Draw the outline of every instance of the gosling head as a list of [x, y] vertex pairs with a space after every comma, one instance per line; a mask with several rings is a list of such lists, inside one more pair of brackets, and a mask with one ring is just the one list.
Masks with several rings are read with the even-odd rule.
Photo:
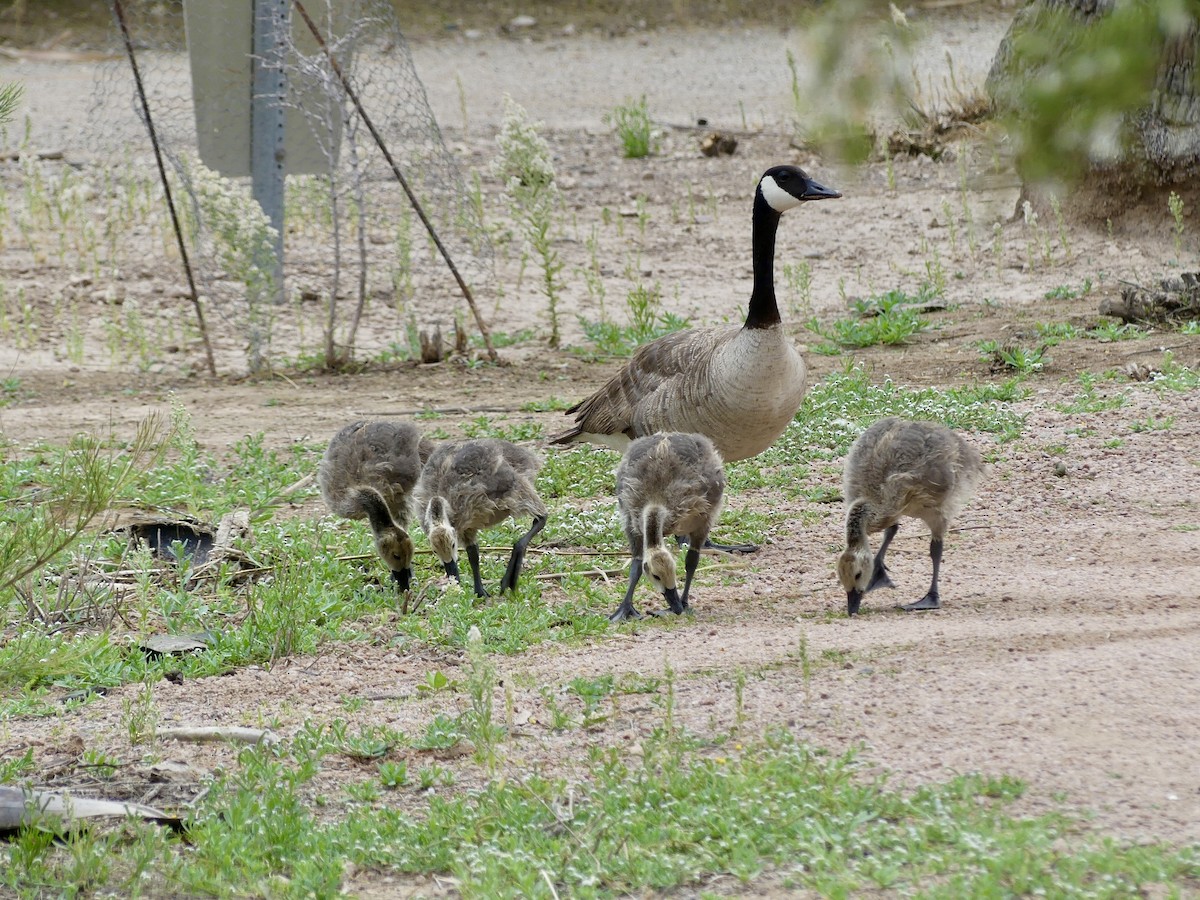
[[398, 583], [400, 590], [406, 591], [410, 588], [412, 576], [412, 561], [414, 550], [413, 542], [404, 529], [395, 526], [381, 530], [374, 535], [377, 551], [391, 571], [393, 579]]
[[457, 534], [449, 520], [445, 502], [441, 497], [430, 500], [426, 514], [427, 532], [431, 548], [444, 567], [446, 574], [458, 580], [459, 574], [457, 560]]
[[847, 614], [852, 616], [858, 613], [863, 595], [869, 585], [873, 570], [873, 559], [869, 546], [848, 547], [840, 556], [837, 565], [838, 578], [847, 593]]
[[676, 575], [676, 561], [674, 555], [661, 545], [652, 548], [646, 553], [643, 563], [643, 569], [656, 589], [662, 592], [672, 612], [680, 615], [684, 609], [679, 596]]
[[812, 179], [801, 168], [791, 165], [780, 165], [768, 169], [760, 179], [758, 191], [769, 206], [779, 214], [799, 205], [803, 202], [814, 200], [839, 198], [843, 195], [837, 191], [823, 186]]

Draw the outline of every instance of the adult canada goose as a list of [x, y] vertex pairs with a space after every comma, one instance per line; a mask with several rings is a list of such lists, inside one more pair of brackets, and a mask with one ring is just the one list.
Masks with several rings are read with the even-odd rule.
[[515, 589], [529, 541], [546, 525], [547, 511], [533, 483], [541, 461], [531, 451], [499, 439], [479, 439], [441, 445], [430, 457], [422, 472], [414, 493], [416, 508], [433, 550], [443, 564], [447, 574], [461, 581], [457, 563], [458, 540], [465, 543], [477, 597], [487, 596], [480, 574], [477, 534], [480, 529], [491, 527], [508, 518], [533, 517], [532, 526], [513, 546], [508, 566], [500, 585], [501, 591]]
[[841, 197], [840, 193], [816, 183], [799, 167], [783, 165], [770, 168], [760, 178], [753, 202], [752, 229], [753, 284], [746, 320], [741, 327], [694, 328], [666, 335], [639, 348], [627, 364], [593, 394], [566, 412], [575, 415], [575, 426], [550, 438], [551, 443], [564, 444], [586, 440], [622, 451], [637, 437], [668, 431], [701, 433], [710, 438], [723, 459], [733, 461], [754, 456], [770, 446], [784, 431], [801, 404], [806, 386], [806, 370], [802, 357], [784, 331], [775, 294], [773, 272], [775, 240], [781, 213], [806, 201]]
[[[837, 574], [847, 593], [848, 615], [857, 614], [863, 594], [879, 587], [893, 587], [884, 558], [902, 517], [919, 518], [929, 526], [931, 534], [930, 549], [933, 570], [931, 586], [923, 598], [900, 608], [907, 610], [937, 609], [940, 605], [938, 581], [945, 531], [964, 504], [971, 498], [982, 470], [981, 454], [960, 436], [941, 424], [888, 417], [873, 423], [851, 446], [844, 469], [843, 487], [846, 510], [847, 547], [838, 560]], [[885, 536], [877, 554], [872, 558], [867, 535], [882, 530]]]
[[319, 466], [317, 478], [324, 502], [333, 514], [350, 519], [368, 518], [378, 553], [390, 569], [401, 590], [408, 590], [411, 584], [413, 544], [406, 530], [411, 512], [411, 495], [424, 464], [436, 446], [412, 424], [383, 421], [359, 421], [343, 427], [332, 439]]
[[[628, 588], [621, 606], [608, 617], [615, 622], [640, 617], [633, 605], [633, 595], [643, 569], [657, 589], [662, 592], [672, 613], [679, 614], [688, 609], [690, 588], [703, 546], [721, 511], [726, 480], [722, 460], [711, 440], [701, 434], [669, 432], [638, 438], [631, 443], [616, 472], [618, 506], [632, 554]], [[678, 594], [675, 554], [663, 543], [669, 534], [688, 538], [683, 595]]]

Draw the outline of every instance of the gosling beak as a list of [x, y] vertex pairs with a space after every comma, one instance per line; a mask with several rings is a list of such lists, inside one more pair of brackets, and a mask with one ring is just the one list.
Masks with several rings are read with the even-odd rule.
[[671, 612], [677, 615], [681, 615], [684, 609], [676, 587], [664, 588], [663, 593]]
[[847, 604], [848, 616], [855, 616], [859, 611], [862, 598], [862, 592], [856, 589], [853, 589], [847, 592]]
[[460, 580], [457, 559], [443, 563], [446, 574], [456, 580]]
[[412, 569], [392, 570], [392, 578], [398, 585], [400, 591], [408, 591], [411, 585]]
[[841, 192], [825, 187], [809, 178], [804, 192], [800, 199], [805, 201], [812, 200], [831, 199], [842, 198]]

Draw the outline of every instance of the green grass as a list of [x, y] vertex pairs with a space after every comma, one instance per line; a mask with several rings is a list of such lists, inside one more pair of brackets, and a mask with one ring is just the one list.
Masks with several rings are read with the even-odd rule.
[[[244, 750], [234, 768], [218, 775], [201, 803], [188, 814], [187, 841], [149, 824], [83, 832], [60, 846], [47, 831], [29, 830], [0, 850], [5, 862], [0, 882], [19, 896], [85, 892], [241, 895], [284, 897], [331, 896], [339, 891], [347, 864], [401, 879], [408, 873], [450, 877], [464, 897], [607, 897], [701, 886], [716, 875], [730, 876], [751, 892], [759, 879], [828, 897], [848, 897], [882, 891], [939, 898], [1005, 896], [1134, 897], [1144, 885], [1167, 884], [1183, 891], [1200, 879], [1200, 849], [1125, 845], [1081, 831], [1060, 814], [1019, 819], [1007, 810], [1025, 789], [1014, 779], [969, 774], [911, 792], [860, 769], [853, 754], [833, 758], [780, 731], [738, 750], [681, 732], [664, 713], [664, 723], [644, 742], [641, 755], [625, 759], [618, 750], [592, 750], [579, 778], [516, 773], [455, 792], [449, 770], [436, 764], [423, 767], [416, 780], [396, 768], [369, 770], [340, 797], [313, 798], [313, 783], [326, 757], [339, 751], [328, 733], [312, 729], [285, 745]], [[410, 797], [406, 804], [381, 801], [383, 791]]]
[[1032, 349], [1015, 345], [1003, 345], [993, 339], [978, 342], [977, 346], [982, 359], [999, 369], [1006, 369], [1022, 375], [1040, 372], [1044, 365], [1046, 344]]
[[[968, 775], [912, 792], [781, 732], [760, 740], [743, 728], [704, 735], [684, 732], [674, 720], [674, 676], [595, 671], [548, 685], [519, 670], [501, 680], [497, 655], [520, 655], [539, 645], [576, 646], [630, 633], [605, 619], [624, 591], [624, 577], [596, 578], [592, 570], [624, 570], [629, 561], [612, 491], [617, 454], [588, 446], [545, 451], [539, 486], [551, 509], [549, 524], [533, 545], [516, 596], [479, 599], [445, 581], [428, 551], [415, 559], [420, 610], [405, 616], [364, 524], [284, 513], [294, 484], [315, 470], [321, 446], [268, 450], [256, 435], [218, 456], [203, 450], [180, 411], [160, 457], [146, 459], [118, 442], [75, 442], [66, 447], [0, 448], [0, 488], [9, 497], [29, 498], [74, 471], [129, 472], [116, 481], [121, 502], [175, 505], [209, 517], [243, 505], [255, 511], [254, 555], [267, 570], [246, 581], [226, 571], [199, 585], [116, 536], [80, 533], [19, 584], [1, 592], [0, 717], [16, 732], [22, 719], [73, 713], [103, 688], [127, 685], [114, 725], [118, 744], [88, 747], [86, 761], [97, 779], [120, 779], [124, 765], [159, 754], [152, 738], [163, 717], [151, 690], [170, 670], [188, 681], [296, 656], [372, 649], [430, 659], [406, 701], [421, 704], [415, 727], [313, 718], [275, 746], [249, 749], [215, 775], [210, 790], [188, 816], [186, 840], [150, 824], [84, 831], [59, 844], [48, 830], [30, 829], [0, 848], [0, 890], [17, 896], [100, 895], [329, 896], [344, 888], [345, 865], [402, 881], [407, 873], [452, 878], [464, 896], [617, 896], [646, 890], [700, 892], [719, 875], [750, 894], [765, 885], [838, 898], [883, 893], [924, 896], [1130, 896], [1147, 884], [1199, 885], [1198, 849], [1117, 845], [1060, 816], [1017, 818], [1007, 810], [1023, 788], [1009, 778]], [[965, 387], [911, 389], [847, 366], [816, 383], [781, 440], [758, 458], [729, 466], [730, 496], [718, 539], [761, 542], [784, 515], [741, 491], [767, 488], [817, 502], [837, 491], [840, 459], [863, 428], [886, 414], [942, 421], [978, 442], [1002, 443], [1021, 436], [1025, 418], [1013, 407], [1029, 393], [1019, 378]], [[601, 731], [647, 707], [661, 718], [633, 756], [601, 748], [534, 765], [522, 740], [536, 727], [598, 748], [613, 741]], [[187, 656], [151, 659], [137, 649], [122, 621], [136, 622], [142, 632], [215, 632], [210, 648]], [[525, 522], [506, 522], [484, 534], [483, 578], [494, 589]], [[465, 423], [473, 433], [536, 440], [541, 430], [517, 417], [483, 417]], [[1165, 355], [1148, 387], [1155, 391], [1200, 389], [1196, 374]], [[84, 563], [92, 574], [137, 572], [121, 590], [62, 591]], [[514, 683], [541, 706], [520, 735], [508, 733]], [[0, 761], [0, 784], [38, 778], [38, 759], [28, 753]], [[843, 660], [836, 649], [810, 659], [801, 643], [805, 684]], [[1174, 424], [1162, 414], [1126, 423], [1125, 440]], [[1097, 375], [1080, 378], [1080, 411], [1101, 405]], [[34, 504], [0, 506], [0, 524], [10, 529]], [[691, 627], [687, 618], [637, 623], [632, 631]], [[340, 715], [365, 716], [363, 697], [342, 697]], [[334, 789], [317, 775], [340, 758], [340, 773]], [[722, 682], [722, 690], [740, 690], [745, 674]]]
[[687, 319], [662, 309], [661, 290], [657, 284], [649, 287], [639, 284], [630, 291], [626, 299], [629, 324], [623, 326], [609, 320], [591, 321], [580, 318], [579, 322], [586, 336], [594, 344], [597, 354], [620, 357], [629, 356], [641, 345], [663, 336], [686, 328], [690, 324]]
[[645, 96], [636, 99], [628, 98], [603, 117], [604, 122], [612, 127], [621, 143], [623, 154], [626, 158], [642, 158], [657, 152], [658, 139], [649, 114]]
[[995, 434], [1000, 441], [1009, 441], [1020, 435], [1025, 417], [1012, 410], [1011, 404], [1028, 393], [1016, 378], [997, 384], [985, 384], [940, 390], [935, 388], [909, 389], [888, 380], [875, 385], [861, 368], [847, 366], [811, 387], [801, 408], [783, 436], [770, 448], [753, 459], [727, 466], [731, 491], [767, 487], [783, 490], [787, 496], [805, 496], [817, 501], [825, 499], [834, 484], [840, 484], [840, 469], [830, 469], [828, 464], [844, 455], [855, 438], [875, 420], [890, 415], [939, 421], [959, 431]]
[[804, 326], [834, 346], [861, 348], [882, 344], [887, 345], [904, 344], [910, 337], [929, 329], [930, 323], [912, 306], [928, 303], [932, 295], [924, 291], [913, 297], [900, 290], [895, 289], [885, 293], [854, 302], [857, 317], [837, 319], [827, 325], [822, 325], [814, 316]]

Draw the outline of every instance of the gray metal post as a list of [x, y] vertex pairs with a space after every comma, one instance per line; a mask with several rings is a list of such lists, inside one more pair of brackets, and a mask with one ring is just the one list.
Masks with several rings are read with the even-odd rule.
[[264, 270], [272, 272], [274, 293], [271, 302], [282, 302], [285, 295], [283, 281], [285, 169], [285, 107], [287, 79], [283, 64], [287, 36], [290, 30], [290, 0], [253, 0], [253, 44], [251, 122], [251, 167], [252, 193], [276, 231], [274, 259], [261, 261]]

